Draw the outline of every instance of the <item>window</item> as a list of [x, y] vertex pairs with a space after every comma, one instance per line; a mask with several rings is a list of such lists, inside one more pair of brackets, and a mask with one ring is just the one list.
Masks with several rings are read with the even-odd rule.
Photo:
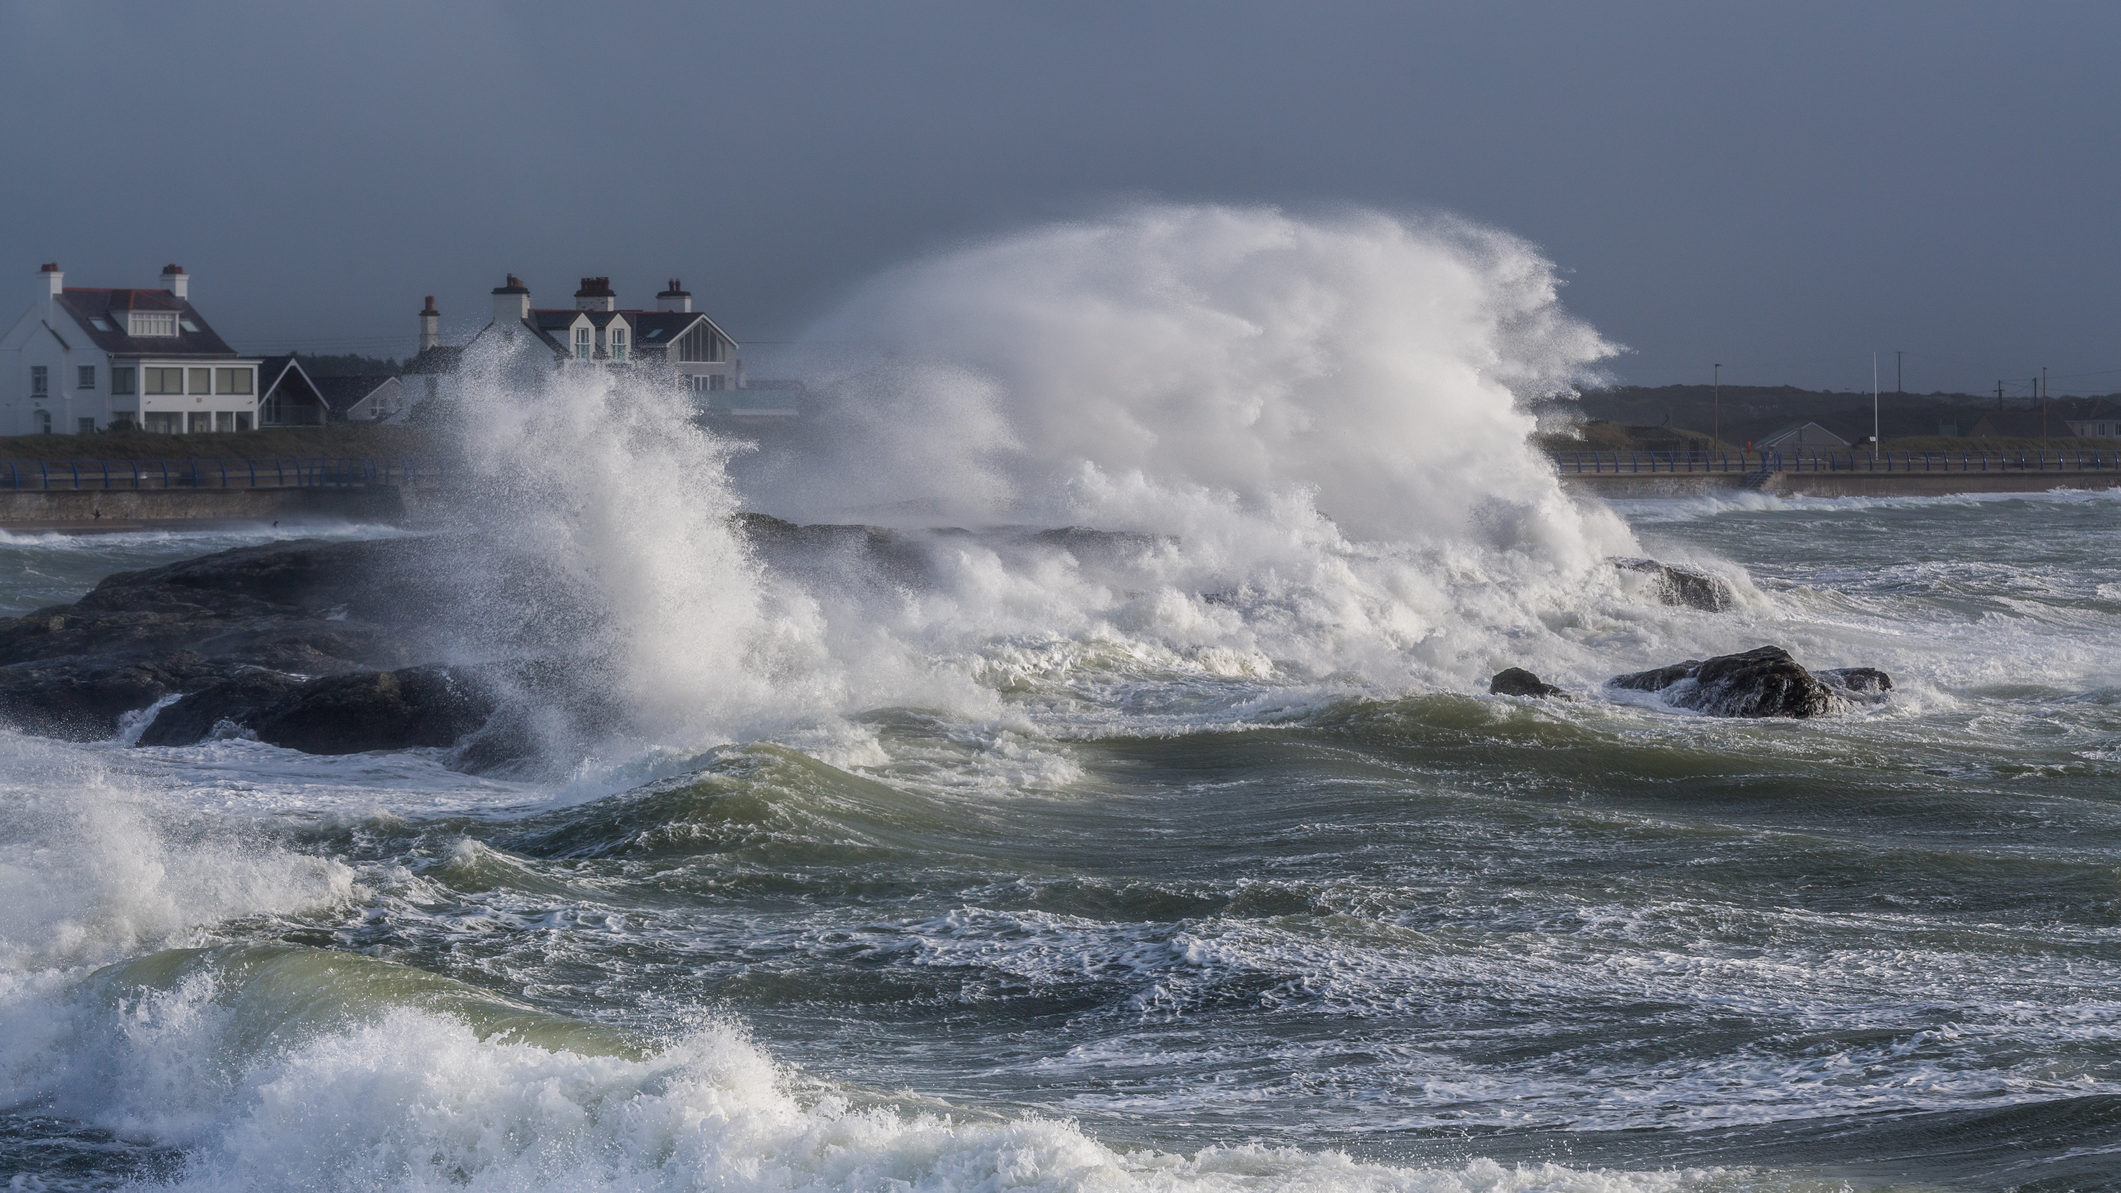
[[212, 416], [210, 412], [197, 411], [189, 413], [188, 420], [187, 433], [209, 433], [212, 429]]
[[593, 334], [589, 327], [578, 327], [575, 332], [574, 351], [575, 358], [579, 360], [587, 360], [592, 356]]
[[682, 336], [678, 342], [680, 360], [692, 362], [720, 362], [723, 358], [722, 343], [709, 326], [703, 321]]
[[233, 412], [216, 412], [214, 429], [218, 432], [231, 432], [236, 429]]
[[197, 333], [200, 329], [198, 325], [190, 318], [181, 318], [178, 322], [182, 330], [187, 333]]
[[96, 431], [96, 420], [92, 417], [82, 417], [77, 420], [78, 433], [91, 434]]
[[208, 368], [193, 368], [188, 370], [189, 376], [189, 393], [197, 395], [211, 394], [211, 378], [212, 370]]
[[128, 313], [128, 334], [135, 337], [173, 337], [178, 334], [177, 315], [173, 312], [134, 311]]
[[608, 339], [609, 351], [611, 359], [618, 361], [627, 359], [628, 347], [627, 331], [614, 325], [608, 332]]
[[253, 392], [252, 370], [245, 368], [217, 368], [215, 372], [215, 392], [221, 394], [247, 395]]
[[40, 409], [32, 412], [32, 428], [34, 434], [50, 434], [52, 430], [52, 423], [51, 412]]
[[171, 434], [180, 433], [182, 429], [182, 414], [170, 412], [150, 412], [145, 415], [145, 430], [151, 433], [166, 433]]
[[237, 412], [234, 417], [235, 421], [234, 429], [239, 432], [252, 430], [252, 415], [248, 412]]
[[31, 366], [31, 395], [39, 397], [49, 395], [49, 372], [47, 366]]
[[181, 394], [183, 390], [183, 370], [179, 368], [149, 367], [143, 370], [145, 377], [145, 393], [152, 395], [171, 394]]
[[717, 374], [708, 377], [708, 388], [712, 391], [723, 391], [727, 389], [727, 376]]
[[85, 390], [92, 390], [96, 388], [96, 367], [92, 365], [77, 366], [77, 388]]
[[135, 391], [135, 369], [130, 367], [113, 367], [111, 371], [111, 391], [113, 395], [132, 395]]
[[102, 318], [92, 318], [90, 322], [95, 330], [107, 332], [113, 330], [112, 325], [106, 320]]

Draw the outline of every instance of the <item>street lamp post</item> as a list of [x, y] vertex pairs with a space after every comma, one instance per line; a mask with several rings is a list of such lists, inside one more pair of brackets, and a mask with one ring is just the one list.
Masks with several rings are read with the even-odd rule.
[[1712, 382], [1712, 440], [1720, 444], [1720, 361], [1713, 365]]

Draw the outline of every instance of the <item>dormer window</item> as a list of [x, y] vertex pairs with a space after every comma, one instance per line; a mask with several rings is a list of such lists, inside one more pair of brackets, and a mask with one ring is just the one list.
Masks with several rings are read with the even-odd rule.
[[176, 312], [133, 311], [128, 313], [128, 335], [135, 337], [175, 337], [178, 333], [178, 322]]
[[628, 353], [628, 333], [623, 327], [614, 326], [609, 329], [608, 336], [609, 353], [612, 360], [619, 361], [627, 359]]
[[589, 360], [593, 353], [593, 332], [591, 328], [585, 326], [575, 328], [574, 345], [574, 357], [579, 360]]

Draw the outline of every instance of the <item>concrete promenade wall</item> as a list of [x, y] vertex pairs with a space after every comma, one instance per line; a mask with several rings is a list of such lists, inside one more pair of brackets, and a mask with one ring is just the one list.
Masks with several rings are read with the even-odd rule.
[[426, 508], [425, 494], [392, 486], [347, 486], [186, 490], [0, 490], [0, 529], [114, 530], [151, 524], [324, 518], [396, 522], [418, 517]]
[[1743, 491], [1749, 489], [1779, 496], [1942, 496], [1973, 493], [2026, 493], [2065, 489], [2097, 490], [2121, 487], [2121, 472], [2109, 471], [2032, 471], [1870, 472], [1770, 472], [1756, 487], [1741, 473], [1561, 473], [1565, 487], [1613, 498], [1694, 497]]

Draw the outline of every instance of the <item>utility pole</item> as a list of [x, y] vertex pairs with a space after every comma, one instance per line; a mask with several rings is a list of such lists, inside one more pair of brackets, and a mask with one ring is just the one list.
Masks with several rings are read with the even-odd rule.
[[1712, 440], [1720, 443], [1720, 361], [1713, 365], [1712, 382]]
[[1871, 458], [1875, 463], [1880, 443], [1879, 395], [1878, 368], [1878, 354], [1874, 349], [1873, 360], [1874, 431], [1871, 443]]
[[2048, 371], [2047, 366], [2042, 366], [2039, 385], [2041, 417], [2041, 437], [2044, 441], [2048, 436], [2048, 405], [2046, 380]]
[[1999, 379], [1996, 389], [1999, 410], [2003, 409], [2003, 399], [2004, 382]]
[[1902, 358], [1904, 354], [1902, 350], [1896, 350], [1896, 394], [1904, 394], [1904, 387], [1902, 375]]

